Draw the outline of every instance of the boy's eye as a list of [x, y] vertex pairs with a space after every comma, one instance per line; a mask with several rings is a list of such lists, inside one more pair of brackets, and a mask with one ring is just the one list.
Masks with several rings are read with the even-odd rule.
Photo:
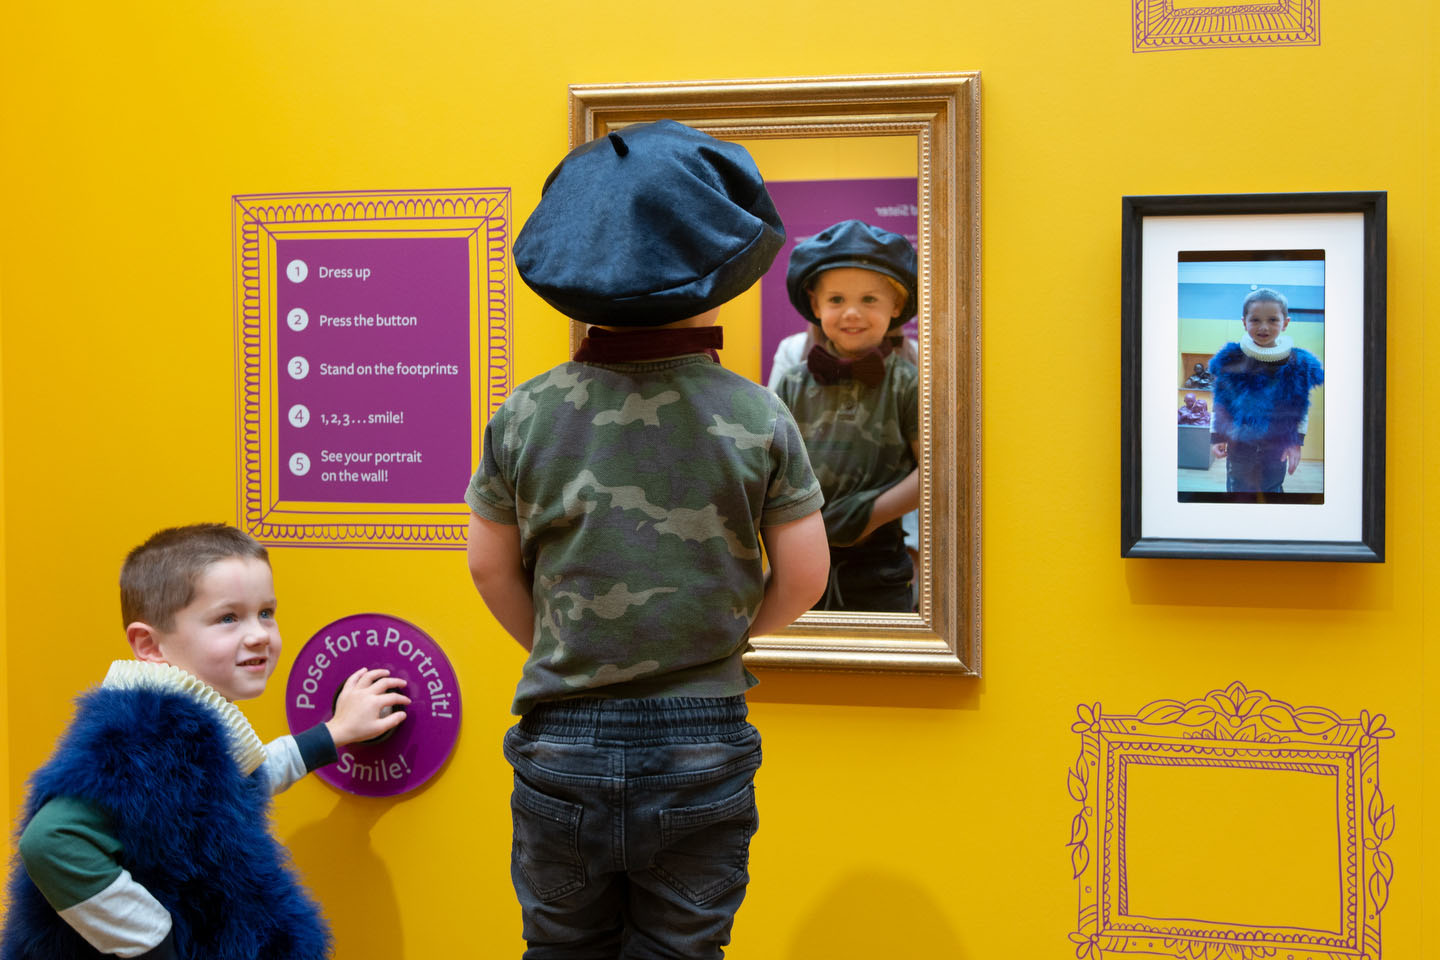
[[260, 615], [261, 619], [273, 619], [275, 614], [274, 610], [269, 608], [260, 610]]
[[232, 623], [237, 622], [237, 617], [232, 613], [225, 613], [220, 618], [220, 623]]

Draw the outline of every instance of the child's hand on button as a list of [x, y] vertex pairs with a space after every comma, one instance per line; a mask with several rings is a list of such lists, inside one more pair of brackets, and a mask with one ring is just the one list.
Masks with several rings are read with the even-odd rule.
[[389, 671], [383, 668], [367, 669], [361, 667], [347, 678], [337, 699], [334, 716], [325, 723], [336, 747], [376, 737], [395, 727], [405, 719], [406, 715], [400, 708], [412, 701], [397, 689], [406, 684], [405, 679], [389, 676]]
[[1222, 443], [1211, 444], [1211, 452], [1217, 459], [1226, 457], [1227, 453], [1227, 444], [1222, 442]]

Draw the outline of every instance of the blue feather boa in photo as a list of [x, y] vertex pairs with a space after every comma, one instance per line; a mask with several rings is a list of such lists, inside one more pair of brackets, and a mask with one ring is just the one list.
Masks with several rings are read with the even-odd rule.
[[[329, 933], [315, 904], [300, 886], [269, 826], [269, 786], [263, 769], [245, 777], [230, 754], [226, 730], [213, 709], [183, 693], [138, 689], [95, 689], [78, 698], [76, 715], [50, 760], [33, 775], [21, 829], [51, 797], [68, 796], [89, 801], [107, 812], [123, 847], [123, 866], [171, 913], [177, 951], [184, 960], [320, 960], [330, 955]], [[58, 916], [27, 876], [17, 856], [10, 884], [9, 910], [0, 956], [5, 960], [64, 960], [102, 957]]]
[[1258, 446], [1288, 447], [1302, 443], [1298, 428], [1308, 414], [1311, 390], [1324, 382], [1323, 367], [1314, 355], [1300, 348], [1292, 348], [1287, 358], [1273, 362], [1259, 360], [1246, 354], [1238, 343], [1232, 342], [1222, 347], [1210, 361], [1209, 369], [1215, 376], [1212, 435], [1216, 442], [1239, 442]]

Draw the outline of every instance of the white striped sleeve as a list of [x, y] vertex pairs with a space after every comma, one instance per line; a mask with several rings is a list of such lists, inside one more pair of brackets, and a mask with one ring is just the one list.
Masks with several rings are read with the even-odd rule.
[[170, 931], [172, 924], [171, 915], [144, 887], [134, 880], [127, 870], [122, 869], [119, 876], [105, 889], [85, 900], [57, 913], [100, 953], [129, 958], [141, 956], [158, 946]]

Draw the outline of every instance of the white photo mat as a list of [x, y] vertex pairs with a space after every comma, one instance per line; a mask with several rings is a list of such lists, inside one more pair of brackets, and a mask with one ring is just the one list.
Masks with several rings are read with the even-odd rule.
[[[1139, 396], [1141, 415], [1141, 536], [1145, 538], [1259, 541], [1359, 541], [1362, 535], [1365, 310], [1365, 215], [1359, 212], [1196, 216], [1146, 216], [1143, 221], [1141, 286], [1142, 372]], [[1287, 250], [1323, 248], [1325, 255], [1325, 333], [1324, 502], [1320, 504], [1272, 504], [1179, 502], [1176, 491], [1177, 436], [1174, 406], [1178, 349], [1178, 254], [1182, 251]], [[1237, 311], [1234, 340], [1242, 333]]]

